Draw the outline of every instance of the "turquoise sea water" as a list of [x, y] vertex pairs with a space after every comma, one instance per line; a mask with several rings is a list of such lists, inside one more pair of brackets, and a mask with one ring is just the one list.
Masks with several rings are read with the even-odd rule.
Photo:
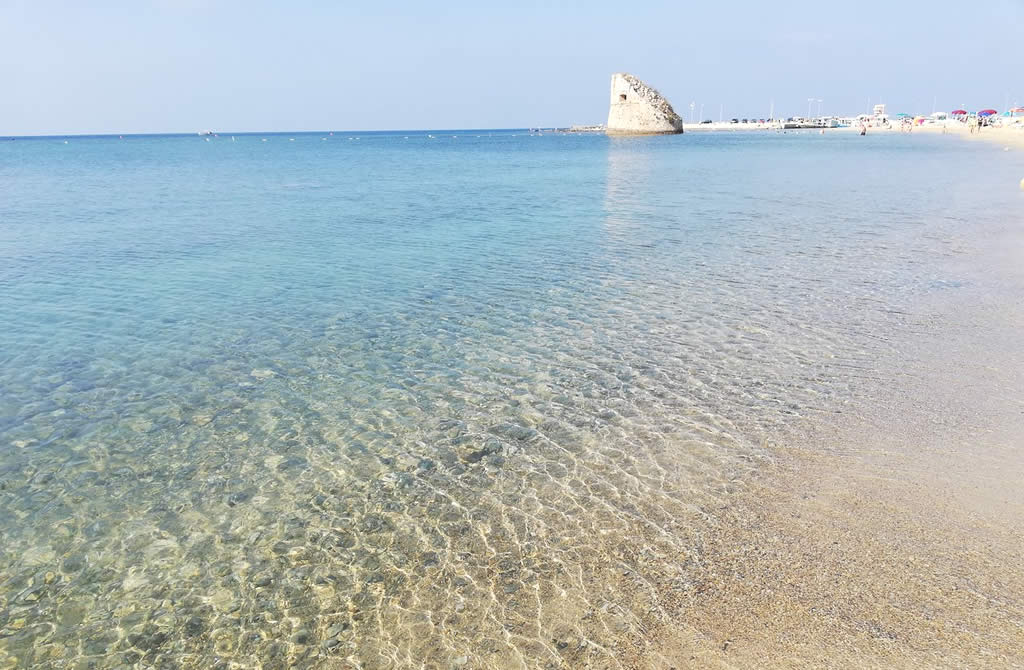
[[1022, 157], [943, 137], [786, 134], [698, 134], [634, 139], [503, 131], [197, 136], [41, 138], [0, 143], [0, 667], [560, 667], [616, 667], [621, 647], [672, 621], [674, 602], [692, 589], [719, 510], [773, 455], [764, 440], [795, 422], [827, 420], [914, 337], [907, 304], [976, 286], [979, 277], [954, 268], [1021, 207], [1015, 179]]

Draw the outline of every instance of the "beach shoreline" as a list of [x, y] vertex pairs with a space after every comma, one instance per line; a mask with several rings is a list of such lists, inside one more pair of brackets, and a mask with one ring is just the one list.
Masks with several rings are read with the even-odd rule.
[[[988, 667], [1020, 667], [1024, 662], [1024, 632], [1018, 627], [1024, 601], [1024, 572], [1021, 553], [1024, 537], [1024, 460], [1016, 446], [1024, 430], [1021, 414], [1021, 368], [996, 367], [999, 356], [977, 356], [975, 345], [961, 342], [955, 347], [940, 346], [930, 354], [932, 367], [918, 378], [904, 377], [897, 388], [880, 386], [878, 402], [854, 404], [829, 420], [804, 423], [772, 443], [773, 460], [723, 514], [704, 593], [689, 603], [683, 620], [693, 631], [672, 630], [658, 646], [657, 654], [697, 667], [846, 668], [971, 667], [980, 660]], [[1002, 308], [988, 304], [977, 312], [981, 323]], [[652, 653], [634, 667], [672, 667], [654, 663]], [[960, 393], [967, 373], [974, 396]], [[954, 306], [945, 305], [933, 315], [939, 317]]]
[[[658, 656], [699, 668], [737, 667], [810, 668], [1024, 667], [1024, 479], [1024, 456], [1018, 448], [1024, 427], [1024, 358], [1016, 336], [1024, 326], [1024, 312], [1014, 298], [1024, 292], [1024, 272], [1018, 270], [1024, 239], [1010, 220], [1002, 231], [975, 245], [957, 264], [976, 287], [958, 296], [939, 295], [912, 305], [908, 317], [919, 325], [914, 341], [899, 343], [897, 352], [884, 357], [862, 395], [827, 416], [812, 417], [769, 439], [773, 458], [723, 515], [705, 593], [687, 604], [683, 619], [690, 631], [673, 630], [636, 667], [672, 668]], [[1024, 132], [992, 128], [971, 136], [965, 129], [954, 137], [1020, 147]]]
[[[944, 134], [996, 141], [1003, 141], [1018, 144], [1024, 140], [1024, 123], [1004, 126], [986, 126], [972, 134], [966, 123], [951, 122], [935, 123], [904, 127], [898, 123], [891, 123], [887, 125], [871, 125], [867, 127], [867, 134], [883, 133], [912, 134], [917, 133]], [[684, 123], [685, 132], [758, 132], [777, 133], [788, 132], [819, 133], [824, 130], [825, 134], [840, 133], [860, 133], [860, 127], [855, 125], [829, 128], [814, 128], [784, 129], [775, 124], [763, 123], [749, 123], [714, 122], [710, 123]]]

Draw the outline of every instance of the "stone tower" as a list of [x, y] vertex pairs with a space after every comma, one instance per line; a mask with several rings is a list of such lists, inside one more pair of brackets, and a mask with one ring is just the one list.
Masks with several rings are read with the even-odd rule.
[[610, 108], [606, 131], [609, 134], [671, 134], [683, 132], [683, 120], [675, 112], [669, 102], [661, 96], [659, 92], [627, 72], [612, 74]]

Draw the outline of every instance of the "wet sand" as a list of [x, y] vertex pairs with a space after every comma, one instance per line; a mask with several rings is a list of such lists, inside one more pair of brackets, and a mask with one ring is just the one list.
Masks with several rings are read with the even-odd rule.
[[[703, 583], [690, 598], [678, 602], [678, 626], [658, 632], [658, 643], [638, 654], [626, 667], [787, 668], [1024, 668], [1024, 455], [1020, 448], [1024, 427], [1024, 356], [1019, 342], [1024, 312], [1010, 287], [1004, 294], [917, 306], [922, 336], [909, 358], [886, 361], [872, 397], [830, 417], [819, 417], [770, 446], [778, 460], [722, 513], [718, 539], [711, 547]], [[1020, 254], [1020, 239], [1006, 239], [1005, 258]]]
[[980, 140], [994, 143], [1001, 146], [1005, 149], [1016, 150], [1024, 149], [1024, 127], [1012, 127], [1010, 128], [985, 128], [980, 132], [973, 134], [966, 132], [961, 133], [963, 137], [973, 140]]
[[969, 128], [963, 123], [951, 123], [945, 127], [934, 125], [916, 127], [913, 132], [921, 132], [945, 134], [973, 141], [980, 140], [997, 144], [1004, 148], [1017, 149], [1024, 148], [1024, 126], [1020, 125], [993, 127], [984, 127], [974, 133], [969, 132]]

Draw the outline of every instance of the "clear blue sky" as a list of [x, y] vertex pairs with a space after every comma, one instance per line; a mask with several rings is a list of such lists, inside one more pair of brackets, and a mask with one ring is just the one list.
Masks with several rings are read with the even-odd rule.
[[806, 114], [808, 97], [822, 100], [825, 113], [860, 113], [870, 102], [887, 101], [890, 111], [923, 112], [966, 105], [970, 110], [1024, 101], [1024, 0], [951, 1], [867, 2], [796, 1], [592, 2], [363, 2], [228, 0], [0, 0], [0, 134], [111, 133], [133, 132], [526, 127], [605, 121], [610, 73], [628, 70], [660, 89], [689, 120], [689, 103], [704, 104], [704, 117], [717, 119], [722, 104], [725, 116], [767, 116], [771, 99], [778, 115]]

